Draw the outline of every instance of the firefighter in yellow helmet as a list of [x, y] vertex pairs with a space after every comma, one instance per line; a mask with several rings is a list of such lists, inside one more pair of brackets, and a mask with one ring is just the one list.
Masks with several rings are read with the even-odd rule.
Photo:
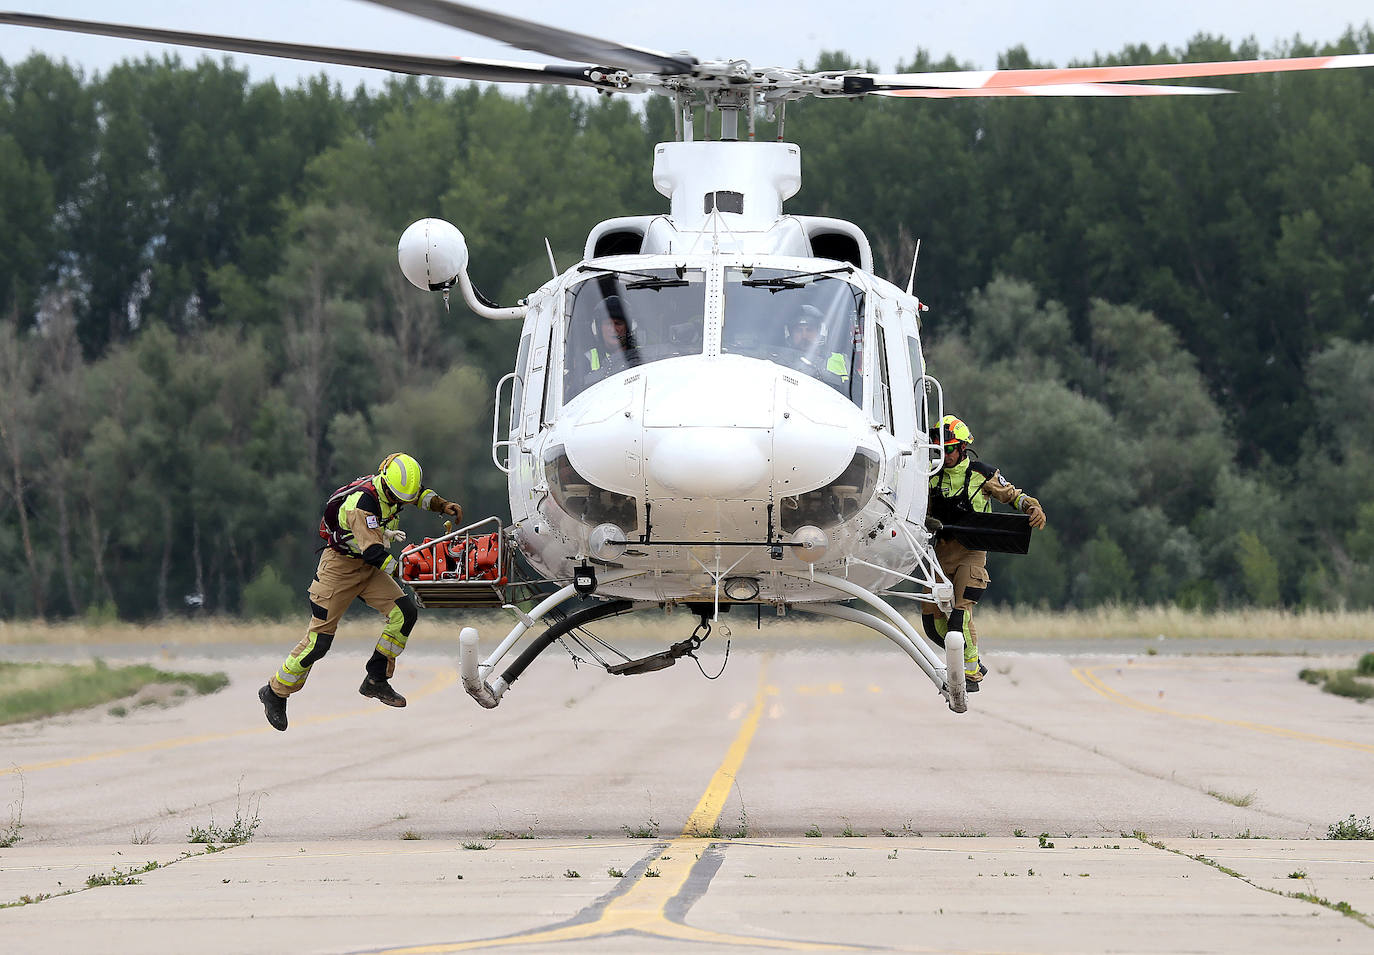
[[[973, 459], [973, 435], [965, 423], [952, 415], [945, 415], [939, 429], [932, 429], [931, 438], [943, 447], [943, 467], [930, 481], [928, 515], [943, 523], [958, 523], [961, 516], [974, 512], [989, 512], [993, 499], [1027, 513], [1032, 529], [1043, 529], [1047, 522], [1040, 502], [1006, 481], [998, 470]], [[936, 555], [942, 569], [954, 586], [953, 610], [947, 618], [931, 603], [920, 603], [925, 632], [937, 646], [944, 647], [944, 637], [949, 629], [962, 630], [965, 642], [965, 674], [968, 690], [976, 692], [986, 671], [979, 658], [976, 632], [972, 619], [973, 605], [980, 599], [990, 582], [986, 567], [986, 551], [972, 550], [953, 539], [939, 539], [936, 544]]]
[[385, 616], [387, 621], [367, 667], [359, 693], [393, 707], [405, 707], [406, 699], [392, 688], [388, 680], [394, 673], [396, 657], [403, 651], [418, 614], [415, 603], [396, 583], [397, 561], [387, 548], [395, 542], [405, 543], [405, 533], [397, 528], [399, 510], [408, 503], [461, 520], [463, 508], [424, 486], [421, 466], [410, 454], [394, 453], [383, 459], [376, 474], [360, 477], [335, 491], [326, 502], [318, 533], [325, 541], [314, 580], [308, 590], [312, 619], [307, 633], [259, 693], [269, 724], [283, 732], [287, 727], [286, 698], [303, 687], [312, 666], [330, 650], [340, 618], [357, 597]]

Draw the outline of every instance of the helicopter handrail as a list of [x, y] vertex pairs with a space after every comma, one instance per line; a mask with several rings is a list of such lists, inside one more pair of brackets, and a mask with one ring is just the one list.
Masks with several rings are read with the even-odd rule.
[[[926, 411], [925, 418], [928, 426], [930, 420], [929, 409], [929, 392], [926, 383], [933, 384], [938, 394], [936, 428], [945, 416], [944, 406], [943, 389], [938, 379], [928, 374], [921, 374], [915, 385], [921, 389], [923, 407]], [[943, 466], [942, 456], [934, 455], [927, 460], [926, 479], [936, 476]], [[939, 451], [941, 446], [928, 440], [929, 426], [921, 432], [922, 437], [916, 444], [928, 451]]]
[[499, 432], [501, 416], [501, 391], [507, 381], [511, 380], [520, 384], [522, 393], [524, 389], [524, 383], [517, 372], [511, 372], [501, 378], [495, 389], [495, 404], [493, 413], [492, 456], [493, 461], [497, 468], [507, 475], [511, 474], [511, 467], [502, 464], [498, 457], [498, 450], [502, 447], [513, 447], [519, 443], [516, 441], [499, 439]]

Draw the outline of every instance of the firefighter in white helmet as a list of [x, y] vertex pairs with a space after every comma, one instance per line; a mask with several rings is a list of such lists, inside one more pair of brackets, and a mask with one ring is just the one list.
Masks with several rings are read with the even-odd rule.
[[329, 651], [340, 618], [357, 597], [386, 617], [386, 623], [367, 666], [360, 693], [393, 707], [404, 707], [407, 700], [388, 683], [418, 615], [415, 603], [396, 583], [397, 561], [388, 549], [391, 544], [406, 541], [405, 533], [397, 528], [399, 510], [408, 503], [461, 520], [463, 508], [424, 486], [422, 469], [413, 456], [395, 452], [382, 461], [376, 474], [360, 477], [335, 491], [326, 502], [318, 533], [325, 541], [314, 580], [308, 590], [312, 619], [307, 633], [259, 693], [269, 724], [281, 731], [287, 728], [286, 703], [289, 696], [303, 687], [312, 666]]

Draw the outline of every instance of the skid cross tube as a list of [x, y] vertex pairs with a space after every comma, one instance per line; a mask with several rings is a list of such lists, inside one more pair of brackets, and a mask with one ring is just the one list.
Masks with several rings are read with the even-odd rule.
[[499, 696], [523, 673], [533, 660], [557, 640], [579, 626], [633, 609], [633, 602], [628, 600], [616, 600], [607, 603], [583, 609], [555, 623], [526, 646], [514, 662], [504, 670], [496, 682], [492, 684], [493, 691]]

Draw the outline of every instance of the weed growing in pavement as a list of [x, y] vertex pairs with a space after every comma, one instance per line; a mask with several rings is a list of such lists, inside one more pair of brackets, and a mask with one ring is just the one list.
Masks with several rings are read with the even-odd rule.
[[845, 825], [840, 835], [845, 838], [866, 837], [865, 833], [856, 832], [852, 827], [847, 819], [845, 819]]
[[241, 776], [236, 794], [236, 805], [233, 823], [226, 828], [217, 826], [212, 815], [209, 827], [193, 827], [188, 834], [188, 842], [194, 844], [229, 844], [240, 845], [250, 841], [261, 822], [259, 813], [261, 796], [259, 796], [256, 804], [245, 806], [241, 793], [242, 781]]
[[623, 878], [625, 874], [624, 871], [615, 867], [608, 867], [607, 872], [608, 876], [618, 879]]
[[805, 836], [809, 838], [817, 838], [822, 837], [823, 833], [817, 824], [812, 824], [804, 833]]
[[632, 827], [628, 825], [622, 825], [621, 827], [629, 838], [654, 839], [658, 837], [659, 833], [660, 823], [651, 817], [645, 823]]
[[892, 860], [896, 860], [898, 857], [898, 850], [894, 849], [887, 855], [887, 859]]
[[1243, 808], [1251, 806], [1255, 800], [1256, 792], [1251, 792], [1244, 795], [1230, 795], [1213, 790], [1206, 790], [1208, 795], [1218, 800], [1237, 807]]
[[207, 827], [194, 826], [188, 832], [188, 842], [194, 844], [243, 844], [251, 840], [261, 821], [255, 807], [252, 817], [248, 817], [236, 809], [233, 823], [227, 827], [217, 826], [212, 818], [210, 823]]
[[1374, 839], [1374, 829], [1368, 816], [1358, 819], [1352, 814], [1347, 819], [1329, 826], [1326, 838], [1330, 840], [1369, 840]]
[[135, 828], [132, 833], [131, 844], [140, 845], [145, 845], [151, 842], [152, 835], [154, 830], [150, 829], [141, 833]]
[[897, 834], [891, 830], [883, 826], [880, 830], [884, 837], [891, 838], [896, 838]]
[[569, 868], [565, 870], [564, 877], [567, 878], [581, 878], [580, 873], [573, 869]]
[[140, 884], [142, 880], [135, 877], [140, 874], [152, 871], [162, 867], [157, 861], [150, 861], [142, 867], [132, 867], [126, 870], [122, 870], [116, 867], [109, 873], [101, 873], [93, 874], [86, 879], [87, 888], [92, 888], [109, 885], [129, 885]]
[[702, 830], [694, 828], [688, 835], [693, 838], [718, 839], [722, 838], [721, 830], [718, 821], [709, 830]]
[[1305, 870], [1296, 870], [1288, 874], [1287, 878], [1292, 879], [1307, 879], [1307, 874]]
[[1055, 844], [1049, 840], [1049, 832], [1042, 832], [1038, 838], [1040, 848], [1045, 849], [1051, 849], [1055, 848]]
[[60, 893], [41, 893], [31, 896], [25, 895], [14, 901], [8, 902], [0, 903], [0, 909], [15, 907], [38, 903], [56, 897], [71, 894], [79, 890], [71, 889]]
[[400, 839], [408, 841], [416, 841], [420, 840], [424, 837], [414, 829], [407, 829], [401, 834]]
[[657, 878], [661, 876], [660, 870], [653, 868], [646, 868], [644, 875], [647, 878]]
[[468, 850], [486, 850], [491, 848], [491, 846], [480, 841], [464, 842], [461, 847]]
[[19, 783], [19, 795], [17, 799], [10, 807], [10, 816], [8, 824], [0, 833], [0, 849], [10, 848], [22, 840], [22, 811], [24, 799], [24, 779], [21, 771], [17, 776]]
[[740, 839], [748, 838], [750, 833], [747, 813], [742, 794], [740, 790], [736, 779], [733, 785], [737, 797], [740, 803], [740, 808], [738, 818], [738, 822], [735, 830], [729, 838]]
[[1019, 828], [1015, 828], [1012, 835], [1016, 838], [1025, 838], [1026, 834], [1025, 830]]
[[844, 873], [846, 877], [853, 877], [856, 875], [856, 871], [852, 870], [848, 870]]

